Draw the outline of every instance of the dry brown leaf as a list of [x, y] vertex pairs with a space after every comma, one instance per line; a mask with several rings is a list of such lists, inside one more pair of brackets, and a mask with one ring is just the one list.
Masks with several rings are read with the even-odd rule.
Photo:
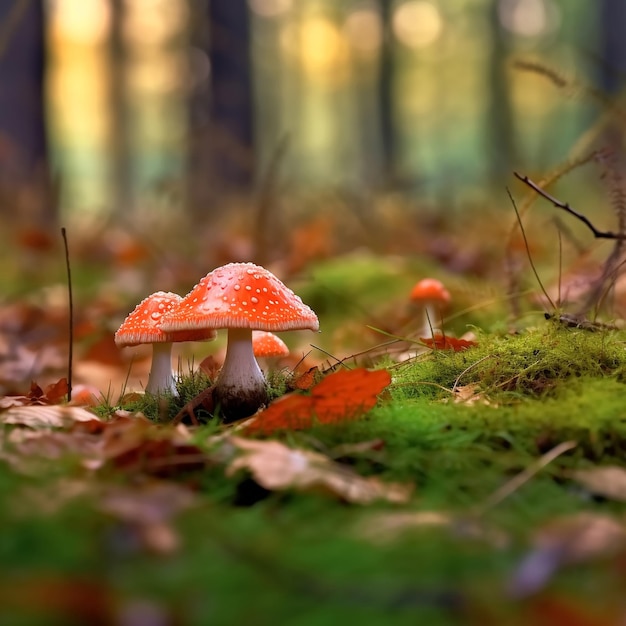
[[476, 383], [471, 383], [463, 386], [458, 386], [454, 388], [454, 403], [462, 403], [471, 406], [477, 404], [481, 404], [487, 406], [491, 406], [492, 404], [490, 400], [480, 391], [480, 385]]
[[13, 406], [4, 411], [0, 412], [0, 423], [27, 426], [32, 428], [53, 427], [61, 428], [77, 422], [100, 420], [94, 413], [83, 408], [74, 406], [47, 405], [37, 406], [21, 406]]
[[586, 512], [554, 519], [538, 530], [533, 539], [534, 548], [521, 562], [510, 582], [510, 593], [518, 598], [537, 592], [545, 586], [556, 572], [564, 566], [608, 557], [626, 548], [626, 527], [622, 521], [607, 515]]
[[121, 416], [106, 425], [103, 435], [103, 454], [101, 460], [89, 463], [90, 469], [97, 469], [106, 461], [110, 466], [130, 472], [141, 472], [161, 477], [169, 476], [175, 473], [200, 469], [206, 466], [208, 459], [203, 450], [189, 442], [188, 429], [159, 426], [151, 422], [139, 413], [131, 416]]
[[318, 490], [329, 493], [349, 502], [367, 504], [380, 499], [395, 503], [403, 503], [408, 501], [413, 489], [411, 485], [395, 483], [384, 483], [374, 477], [365, 478], [321, 454], [301, 449], [290, 448], [277, 441], [258, 441], [231, 436], [229, 442], [242, 453], [229, 464], [226, 470], [227, 475], [231, 476], [240, 470], [248, 470], [258, 484], [269, 490], [280, 490], [291, 489], [309, 491]]
[[595, 495], [601, 496], [615, 501], [626, 502], [626, 469], [619, 466], [603, 466], [580, 470], [576, 470], [570, 473], [568, 476], [581, 485], [588, 491]]
[[73, 432], [43, 429], [34, 430], [26, 429], [13, 429], [7, 438], [7, 443], [10, 444], [12, 450], [23, 456], [56, 459], [66, 455], [77, 455], [83, 457], [94, 457], [100, 454], [101, 445], [98, 437], [82, 432]]
[[496, 547], [504, 547], [508, 541], [506, 534], [494, 528], [489, 528], [477, 519], [465, 518], [458, 518], [446, 513], [438, 511], [417, 511], [415, 512], [397, 512], [374, 514], [358, 527], [358, 534], [373, 542], [379, 543], [396, 540], [403, 533], [417, 529], [436, 528], [443, 528], [448, 530], [455, 536], [460, 538], [484, 541]]
[[180, 484], [167, 481], [154, 481], [137, 488], [127, 487], [111, 487], [98, 498], [98, 505], [101, 510], [133, 527], [145, 548], [160, 554], [170, 554], [180, 546], [180, 537], [171, 525], [171, 521], [177, 514], [191, 506], [194, 501], [194, 493], [188, 488]]

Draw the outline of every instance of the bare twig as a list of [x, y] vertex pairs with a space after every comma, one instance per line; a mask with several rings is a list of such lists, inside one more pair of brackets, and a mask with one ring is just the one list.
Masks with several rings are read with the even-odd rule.
[[555, 311], [556, 307], [553, 301], [550, 297], [540, 278], [531, 255], [524, 227], [515, 201], [510, 191], [507, 186], [506, 190], [515, 212], [516, 216], [524, 242], [526, 253], [533, 272], [540, 287], [547, 300]]
[[578, 444], [573, 441], [565, 441], [550, 450], [491, 494], [479, 508], [479, 514], [485, 513], [489, 509], [494, 507], [516, 491], [536, 475], [539, 471], [545, 467], [559, 456], [566, 452], [575, 448]]
[[586, 225], [589, 230], [593, 233], [594, 237], [599, 239], [622, 240], [626, 240], [626, 234], [622, 234], [609, 231], [602, 231], [596, 228], [586, 216], [573, 209], [570, 205], [559, 200], [545, 191], [535, 183], [527, 176], [514, 172], [515, 177], [527, 185], [536, 192], [550, 202], [556, 207], [565, 211]]
[[69, 335], [68, 358], [68, 390], [67, 394], [69, 403], [71, 401], [72, 391], [73, 361], [73, 330], [74, 326], [73, 313], [73, 299], [72, 288], [71, 271], [66, 230], [63, 226], [61, 232], [63, 238], [65, 255], [68, 289], [69, 323]]

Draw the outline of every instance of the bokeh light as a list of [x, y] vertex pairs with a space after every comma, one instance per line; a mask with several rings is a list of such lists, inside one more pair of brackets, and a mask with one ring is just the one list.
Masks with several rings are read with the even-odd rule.
[[51, 35], [75, 43], [91, 45], [104, 42], [109, 33], [111, 18], [111, 12], [108, 0], [66, 0], [62, 2], [57, 1], [49, 4], [49, 22]]
[[126, 0], [125, 5], [126, 11], [124, 29], [124, 35], [130, 43], [140, 46], [158, 46], [180, 33], [187, 23], [189, 10], [186, 2], [172, 2], [168, 0], [143, 0], [139, 2]]
[[248, 0], [248, 4], [252, 12], [263, 18], [274, 18], [279, 17], [289, 12], [292, 7], [292, 0]]
[[443, 28], [443, 19], [439, 10], [433, 3], [425, 0], [408, 0], [398, 6], [393, 15], [392, 22], [393, 33], [400, 42], [409, 48], [424, 48], [435, 42], [441, 35]]
[[368, 56], [376, 54], [381, 45], [383, 34], [380, 13], [373, 7], [364, 7], [351, 12], [346, 19], [344, 27], [344, 33], [350, 44], [356, 51], [364, 56]]
[[561, 19], [559, 8], [550, 0], [500, 0], [498, 7], [499, 18], [503, 27], [516, 35], [524, 37], [537, 37], [551, 33], [559, 27]]

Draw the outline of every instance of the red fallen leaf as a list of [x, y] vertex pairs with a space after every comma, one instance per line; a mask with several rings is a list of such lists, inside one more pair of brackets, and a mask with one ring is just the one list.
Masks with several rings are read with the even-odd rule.
[[591, 609], [574, 598], [563, 597], [555, 595], [544, 595], [530, 601], [529, 606], [525, 608], [524, 616], [529, 620], [525, 623], [531, 623], [537, 626], [607, 626], [620, 623], [619, 615], [605, 609], [601, 611]]
[[58, 404], [64, 399], [68, 392], [68, 384], [66, 378], [62, 378], [57, 382], [46, 386], [45, 391], [34, 381], [31, 382], [30, 390], [27, 397], [28, 401], [24, 404]]
[[55, 404], [60, 402], [64, 399], [68, 392], [68, 383], [65, 377], [59, 380], [58, 382], [48, 385], [45, 390], [45, 396], [51, 404]]
[[478, 342], [456, 338], [437, 333], [431, 338], [424, 337], [419, 340], [428, 347], [432, 349], [461, 351], [477, 345]]
[[0, 579], [0, 604], [7, 613], [16, 617], [27, 616], [30, 623], [53, 623], [105, 625], [117, 622], [116, 612], [118, 601], [113, 591], [100, 581], [83, 576], [79, 577], [62, 576], [55, 574], [44, 574], [33, 576], [11, 576], [5, 573]]
[[40, 399], [44, 395], [44, 391], [35, 381], [31, 381], [30, 392], [29, 390], [28, 397], [29, 399], [34, 400]]
[[18, 232], [16, 240], [19, 246], [25, 249], [36, 251], [46, 251], [52, 249], [54, 245], [54, 238], [50, 233], [37, 227], [28, 227], [30, 228], [25, 228]]
[[294, 390], [303, 390], [303, 391], [311, 389], [315, 383], [316, 377], [320, 375], [319, 367], [315, 366], [310, 368], [300, 375], [294, 378], [289, 385], [290, 388]]
[[317, 423], [325, 424], [336, 423], [355, 419], [375, 406], [378, 394], [391, 383], [391, 376], [387, 370], [370, 371], [362, 368], [352, 370], [342, 370], [329, 375], [311, 389], [311, 395], [290, 394], [270, 404], [245, 430], [249, 433], [259, 433], [268, 434], [280, 429], [306, 429]]

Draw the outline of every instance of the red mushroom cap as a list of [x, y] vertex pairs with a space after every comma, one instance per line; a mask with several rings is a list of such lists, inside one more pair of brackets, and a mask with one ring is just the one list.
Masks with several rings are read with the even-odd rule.
[[178, 294], [159, 291], [147, 297], [128, 315], [115, 334], [115, 344], [120, 347], [135, 346], [140, 344], [211, 340], [216, 337], [216, 331], [205, 328], [201, 329], [170, 332], [165, 332], [160, 326], [163, 315], [178, 306], [182, 299]]
[[269, 331], [280, 331], [306, 329], [316, 331], [320, 328], [317, 316], [300, 298], [269, 271], [253, 263], [232, 263], [215, 269], [204, 277], [182, 300], [178, 306], [164, 317], [161, 327], [167, 331], [180, 330], [198, 327], [219, 329], [228, 328], [255, 329]]
[[426, 301], [433, 302], [439, 302], [446, 305], [450, 300], [450, 293], [439, 280], [431, 278], [426, 278], [419, 281], [413, 288], [410, 295], [411, 300], [418, 302], [422, 302]]
[[267, 331], [254, 330], [252, 334], [252, 338], [253, 352], [255, 357], [266, 358], [285, 356], [289, 355], [289, 348], [279, 336]]

